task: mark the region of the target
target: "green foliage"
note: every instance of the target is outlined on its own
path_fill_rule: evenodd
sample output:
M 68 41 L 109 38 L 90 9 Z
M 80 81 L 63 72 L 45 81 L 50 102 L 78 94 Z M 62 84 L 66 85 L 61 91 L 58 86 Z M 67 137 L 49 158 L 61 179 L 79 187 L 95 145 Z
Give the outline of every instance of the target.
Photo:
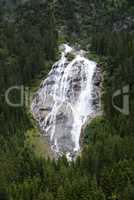
M 31 0 L 23 3 L 14 1 L 8 1 L 8 5 L 12 11 L 8 12 L 2 3 L 0 3 L 0 199 L 5 200 L 65 200 L 132 200 L 134 196 L 134 138 L 133 131 L 134 109 L 133 62 L 134 42 L 131 21 L 134 6 L 132 0 L 106 0 L 102 1 L 94 0 L 77 0 L 42 1 Z M 40 147 L 40 138 L 35 138 L 34 132 L 25 108 L 12 108 L 7 105 L 4 98 L 4 93 L 10 86 L 23 84 L 28 86 L 35 81 L 35 77 L 41 78 L 48 73 L 51 61 L 54 61 L 57 55 L 57 44 L 67 40 L 74 42 L 79 41 L 87 50 L 91 49 L 93 56 L 98 59 L 101 63 L 103 74 L 103 88 L 104 92 L 102 100 L 105 116 L 95 118 L 85 130 L 84 141 L 85 146 L 76 161 L 68 162 L 65 156 L 56 161 L 37 156 L 31 147 L 36 146 L 38 153 L 46 151 Z M 125 116 L 118 113 L 113 107 L 111 101 L 113 92 L 127 84 L 130 84 L 130 116 Z M 19 101 L 19 93 L 11 94 L 11 98 L 16 101 Z M 129 16 L 129 25 L 127 26 L 125 21 Z M 69 59 L 73 60 L 73 55 L 69 55 Z M 60 36 L 58 41 L 58 28 Z M 116 103 L 120 104 L 120 98 Z M 16 6 L 14 10 L 11 5 Z
M 0 16 L 0 184 L 0 198 L 4 199 L 8 198 L 8 187 L 13 181 L 16 186 L 18 193 L 22 193 L 23 188 L 19 189 L 15 182 L 19 181 L 23 181 L 26 177 L 36 174 L 35 165 L 36 167 L 36 162 L 33 161 L 34 153 L 30 150 L 25 147 L 25 134 L 32 126 L 26 111 L 25 105 L 23 108 L 13 108 L 7 105 L 5 101 L 5 93 L 7 89 L 13 86 L 27 85 L 28 86 L 36 75 L 40 73 L 43 69 L 46 76 L 49 67 L 47 63 L 55 60 L 57 47 L 57 32 L 55 26 L 55 24 L 52 7 L 51 7 L 49 2 L 44 3 L 40 2 L 33 4 L 33 0 L 29 2 L 21 5 L 14 10 L 13 19 L 6 19 L 9 18 L 4 16 L 4 7 L 3 7 L 3 12 Z M 10 99 L 18 103 L 20 100 L 20 92 L 14 92 L 10 94 Z M 26 188 L 28 187 L 29 183 L 25 182 Z M 32 197 L 23 197 L 21 198 L 28 199 Z M 17 198 L 18 197 L 13 197 L 13 199 Z M 10 13 L 6 13 L 7 16 Z M 43 21 L 45 22 L 43 25 Z
M 85 130 L 84 139 L 85 141 L 83 142 L 88 144 L 91 143 L 95 144 L 94 143 L 102 136 L 100 135 L 106 133 L 106 135 L 107 135 L 113 132 L 117 133 L 114 131 L 116 130 L 112 130 L 113 128 L 108 120 L 107 120 L 103 117 L 98 117 L 94 119 L 93 119 L 90 124 L 90 125 L 87 126 Z
M 113 33 L 105 32 L 101 34 L 95 34 L 97 35 L 93 37 L 92 46 L 92 50 L 98 54 L 100 56 L 102 56 L 103 61 L 103 67 L 102 71 L 104 72 L 103 81 L 103 85 L 104 91 L 102 100 L 103 106 L 107 119 L 111 120 L 113 123 L 114 127 L 119 130 L 120 134 L 124 135 L 128 134 L 128 130 L 130 135 L 133 133 L 134 125 L 133 121 L 134 117 L 134 109 L 133 102 L 134 98 L 133 75 L 134 77 L 133 65 L 133 61 L 134 57 L 133 54 L 134 48 L 133 33 L 125 32 Z M 125 116 L 125 115 L 120 113 L 113 107 L 112 98 L 113 94 L 119 89 L 121 89 L 128 84 L 130 90 L 129 92 L 130 106 L 129 104 L 130 111 L 129 116 Z M 117 98 L 116 98 L 114 103 L 122 109 L 122 105 L 123 93 Z M 106 37 L 106 35 L 109 35 L 109 38 Z M 103 58 L 107 58 L 104 60 Z

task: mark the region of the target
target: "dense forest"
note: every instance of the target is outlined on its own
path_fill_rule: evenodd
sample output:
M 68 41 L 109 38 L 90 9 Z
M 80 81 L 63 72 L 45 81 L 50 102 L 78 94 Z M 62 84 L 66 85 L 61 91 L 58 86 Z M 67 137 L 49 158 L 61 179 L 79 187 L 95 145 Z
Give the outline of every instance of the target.
M 134 196 L 134 89 L 133 81 L 134 73 L 134 4 L 133 0 L 60 0 L 56 1 L 50 0 L 45 1 L 41 0 L 28 0 L 26 1 L 4 0 L 0 2 L 0 199 L 3 200 L 92 200 L 133 200 Z M 37 76 L 43 72 L 43 76 L 46 76 L 51 67 L 51 65 L 58 57 L 58 45 L 62 42 L 69 42 L 76 45 L 80 44 L 82 48 L 90 52 L 89 56 L 96 60 L 101 67 L 103 76 L 102 93 L 102 105 L 104 112 L 103 116 L 95 118 L 88 126 L 85 131 L 84 138 L 84 146 L 80 156 L 74 161 L 68 162 L 65 156 L 56 160 L 46 159 L 37 157 L 31 148 L 25 144 L 25 132 L 33 126 L 29 116 L 25 105 L 21 108 L 13 108 L 7 105 L 5 101 L 5 91 L 10 87 L 14 85 L 19 85 L 30 86 Z M 120 89 L 129 84 L 130 109 L 129 115 L 125 115 L 117 111 L 112 104 L 112 95 L 116 90 Z M 17 102 L 20 100 L 20 95 L 17 91 L 11 94 L 10 98 Z M 123 92 L 120 99 L 116 99 L 118 105 L 122 104 Z

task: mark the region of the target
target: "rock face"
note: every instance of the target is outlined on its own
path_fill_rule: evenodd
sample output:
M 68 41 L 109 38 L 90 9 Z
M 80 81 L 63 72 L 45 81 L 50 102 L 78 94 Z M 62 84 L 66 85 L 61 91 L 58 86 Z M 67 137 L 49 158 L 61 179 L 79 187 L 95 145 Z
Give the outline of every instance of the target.
M 100 108 L 100 95 L 99 97 L 100 89 L 99 91 L 100 83 L 100 70 L 97 66 L 95 62 L 90 61 L 83 56 L 83 51 L 76 52 L 76 51 L 67 45 L 62 45 L 61 50 L 61 58 L 58 62 L 53 65 L 52 69 L 48 75 L 47 79 L 44 80 L 36 94 L 34 96 L 32 103 L 32 112 L 34 117 L 38 123 L 41 129 L 45 136 L 47 136 L 52 149 L 56 156 L 61 156 L 59 155 L 66 154 L 70 158 L 76 156 L 80 149 L 80 136 L 82 127 L 86 122 L 88 118 L 96 115 Z M 67 57 L 68 53 L 72 53 L 73 51 L 72 61 L 68 60 Z

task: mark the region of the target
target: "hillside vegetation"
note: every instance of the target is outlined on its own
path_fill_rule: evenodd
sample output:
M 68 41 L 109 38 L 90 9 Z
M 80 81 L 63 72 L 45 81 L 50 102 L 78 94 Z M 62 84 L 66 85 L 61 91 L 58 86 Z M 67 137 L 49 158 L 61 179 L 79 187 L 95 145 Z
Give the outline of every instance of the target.
M 133 83 L 134 71 L 133 67 L 134 61 L 134 32 L 133 28 L 134 16 L 134 5 L 133 0 L 77 0 L 42 1 L 30 0 L 19 4 L 14 1 L 8 1 L 8 6 L 1 2 L 0 11 L 0 199 L 3 200 L 104 200 L 133 200 L 134 194 L 134 98 L 134 87 Z M 104 116 L 94 119 L 85 131 L 84 146 L 82 153 L 75 161 L 68 162 L 65 156 L 57 161 L 43 158 L 36 153 L 31 144 L 26 137 L 26 133 L 31 136 L 30 130 L 35 131 L 30 119 L 25 105 L 21 108 L 13 108 L 7 105 L 4 98 L 6 89 L 14 85 L 23 85 L 27 87 L 31 87 L 37 77 L 43 73 L 43 78 L 47 75 L 52 63 L 56 60 L 58 53 L 58 43 L 64 41 L 74 44 L 78 43 L 86 50 L 90 51 L 92 55 L 97 58 L 102 69 L 103 77 L 103 85 L 102 106 L 104 110 Z M 113 93 L 127 85 L 129 85 L 130 109 L 129 116 L 119 112 L 112 106 L 112 97 Z M 11 94 L 10 98 L 17 103 L 20 99 L 20 94 L 16 91 Z M 121 97 L 116 99 L 116 104 L 120 106 L 122 103 L 123 93 Z M 41 151 L 42 155 L 42 149 L 37 148 L 37 151 Z

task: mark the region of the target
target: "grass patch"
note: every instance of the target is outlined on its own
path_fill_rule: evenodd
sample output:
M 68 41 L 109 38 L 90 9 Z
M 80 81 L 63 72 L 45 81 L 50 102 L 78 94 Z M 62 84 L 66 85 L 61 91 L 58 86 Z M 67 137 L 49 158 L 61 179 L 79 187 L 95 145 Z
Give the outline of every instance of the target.
M 34 128 L 29 129 L 31 130 L 27 130 L 26 134 L 25 145 L 31 148 L 34 152 L 37 157 L 44 158 L 53 158 L 53 155 L 49 145 L 46 139 L 43 135 L 40 134 L 38 129 L 34 127 Z

